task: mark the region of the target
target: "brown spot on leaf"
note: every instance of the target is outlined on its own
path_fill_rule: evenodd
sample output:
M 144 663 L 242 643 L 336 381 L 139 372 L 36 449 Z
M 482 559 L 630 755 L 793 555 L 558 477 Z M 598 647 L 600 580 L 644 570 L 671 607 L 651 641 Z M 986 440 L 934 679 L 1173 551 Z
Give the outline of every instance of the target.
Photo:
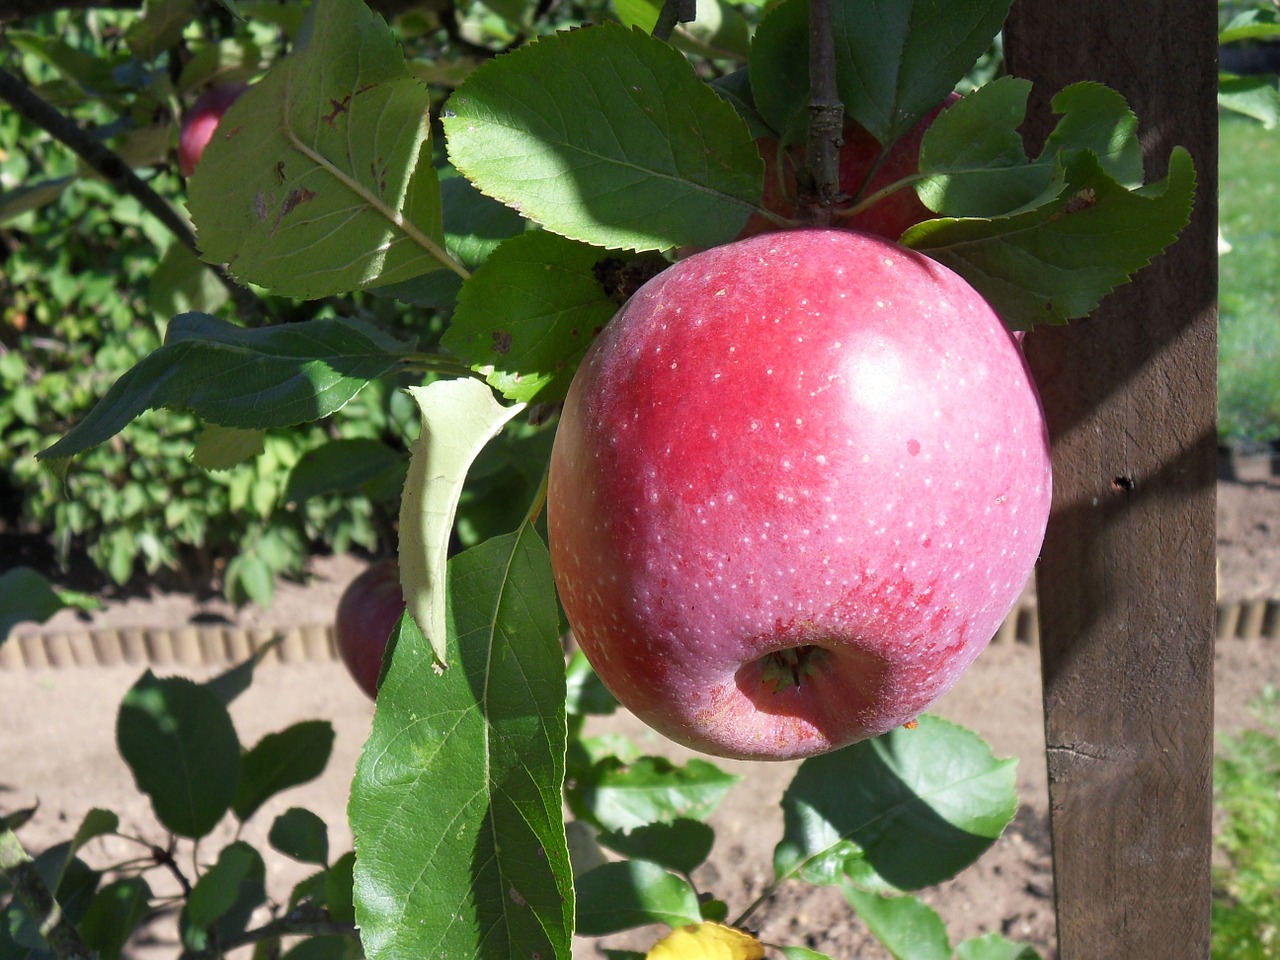
M 510 352 L 512 345 L 512 336 L 508 331 L 495 330 L 492 335 L 493 340 L 491 349 L 494 354 L 505 355 Z
M 255 193 L 253 204 L 255 214 L 260 222 L 265 222 L 268 217 L 268 212 L 266 199 L 262 191 L 260 190 Z
M 305 188 L 296 188 L 289 191 L 285 199 L 282 207 L 281 216 L 286 216 L 301 204 L 311 200 L 315 198 L 317 194 L 313 191 Z
M 332 126 L 339 115 L 346 112 L 349 108 L 351 97 L 352 96 L 348 95 L 340 99 L 330 98 L 330 103 L 332 108 L 330 112 L 322 117 L 324 122 Z

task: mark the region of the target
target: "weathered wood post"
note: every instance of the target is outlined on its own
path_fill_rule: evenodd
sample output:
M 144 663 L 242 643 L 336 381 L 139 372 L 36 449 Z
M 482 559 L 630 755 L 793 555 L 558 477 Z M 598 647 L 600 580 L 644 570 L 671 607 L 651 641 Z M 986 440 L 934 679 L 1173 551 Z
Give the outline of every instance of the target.
M 1039 380 L 1054 442 L 1055 502 L 1037 579 L 1060 960 L 1209 957 L 1213 647 L 1215 595 L 1216 217 L 1217 204 L 1216 5 L 1208 0 L 1080 0 L 1016 0 L 1004 39 L 1011 72 L 1034 81 L 1039 99 L 1031 105 L 1031 137 L 1039 141 L 1052 126 L 1046 98 L 1070 82 L 1094 78 L 1121 91 L 1138 114 L 1148 177 L 1159 177 L 1174 144 L 1190 149 L 1200 184 L 1193 221 L 1178 243 L 1083 322 L 1031 334 L 1026 348 Z

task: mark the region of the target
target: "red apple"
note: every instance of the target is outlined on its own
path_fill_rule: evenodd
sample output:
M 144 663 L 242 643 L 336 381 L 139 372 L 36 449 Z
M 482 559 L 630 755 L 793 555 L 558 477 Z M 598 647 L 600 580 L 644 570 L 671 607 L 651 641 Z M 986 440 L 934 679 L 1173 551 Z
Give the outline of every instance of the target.
M 395 559 L 384 559 L 373 564 L 353 580 L 340 598 L 336 613 L 335 634 L 339 655 L 360 688 L 372 698 L 376 696 L 384 653 L 391 634 L 406 607 L 401 587 L 399 566 Z
M 961 97 L 952 94 L 891 146 L 880 166 L 872 173 L 873 168 L 882 151 L 881 144 L 860 125 L 851 121 L 844 128 L 839 163 L 840 188 L 848 195 L 865 197 L 919 171 L 920 145 L 930 125 L 941 111 Z M 838 221 L 835 226 L 872 233 L 896 241 L 910 226 L 935 216 L 920 200 L 914 189 L 908 186 L 896 191 L 866 210 Z M 796 216 L 796 171 L 805 163 L 804 149 L 798 146 L 780 154 L 778 140 L 764 137 L 756 142 L 766 165 L 762 206 L 791 219 Z M 755 214 L 748 221 L 738 239 L 778 229 L 777 225 Z M 783 162 L 783 178 L 779 178 L 777 164 Z
M 1041 547 L 1050 501 L 1050 448 L 1037 392 L 1016 342 L 981 296 L 946 267 L 884 239 L 845 230 L 775 232 L 712 249 L 679 262 L 640 288 L 596 340 L 570 386 L 553 449 L 548 504 L 549 544 L 558 589 L 576 639 L 608 688 L 639 717 L 673 740 L 710 753 L 743 758 L 796 758 L 830 750 L 908 723 L 950 687 L 985 646 L 1023 589 Z
M 191 176 L 206 146 L 211 139 L 225 112 L 249 86 L 245 84 L 225 84 L 212 86 L 199 96 L 183 119 L 179 134 L 178 157 L 180 172 L 186 177 Z

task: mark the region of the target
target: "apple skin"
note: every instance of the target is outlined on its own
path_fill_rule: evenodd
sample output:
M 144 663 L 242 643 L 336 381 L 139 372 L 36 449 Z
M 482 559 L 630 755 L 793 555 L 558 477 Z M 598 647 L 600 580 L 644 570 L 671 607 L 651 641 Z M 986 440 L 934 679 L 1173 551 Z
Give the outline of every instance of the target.
M 376 698 L 384 652 L 392 632 L 406 608 L 401 586 L 399 565 L 395 559 L 385 559 L 374 563 L 352 581 L 340 598 L 336 613 L 335 632 L 337 649 L 340 657 L 359 687 L 371 698 Z
M 915 718 L 952 685 L 989 641 L 1025 586 L 1042 544 L 1052 491 L 1048 439 L 1039 398 L 1020 349 L 984 299 L 949 269 L 895 243 L 853 231 L 813 229 L 770 233 L 692 255 L 643 285 L 599 335 L 571 384 L 553 448 L 548 493 L 549 548 L 560 597 L 577 641 L 612 694 L 644 721 L 671 739 L 704 752 L 743 759 L 790 759 L 821 753 L 889 730 Z
M 937 215 L 926 207 L 910 186 L 896 191 L 866 210 L 841 220 L 835 226 L 870 233 L 897 241 L 909 227 Z M 918 172 L 920 151 L 923 137 L 938 114 L 961 97 L 953 93 L 894 143 L 862 194 L 866 196 Z M 795 171 L 804 164 L 804 149 L 796 146 L 789 152 L 784 186 L 778 175 L 779 143 L 773 138 L 762 138 L 756 142 L 766 166 L 762 206 L 789 219 L 797 216 L 794 200 L 796 194 Z M 881 144 L 859 124 L 850 121 L 845 125 L 839 160 L 840 190 L 852 196 L 859 191 L 881 152 Z M 779 229 L 777 225 L 758 215 L 752 215 L 737 239 Z
M 190 177 L 205 148 L 214 135 L 223 115 L 247 88 L 248 84 L 224 84 L 210 87 L 200 95 L 184 117 L 180 128 L 178 150 L 179 169 L 184 177 Z

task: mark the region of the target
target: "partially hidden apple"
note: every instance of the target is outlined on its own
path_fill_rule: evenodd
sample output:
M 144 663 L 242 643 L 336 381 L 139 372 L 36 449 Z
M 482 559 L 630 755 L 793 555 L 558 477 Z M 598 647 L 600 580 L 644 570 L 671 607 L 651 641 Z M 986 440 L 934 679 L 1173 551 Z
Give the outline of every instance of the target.
M 877 140 L 859 124 L 851 121 L 845 124 L 839 159 L 839 181 L 842 192 L 856 198 L 867 197 L 919 171 L 920 149 L 925 134 L 941 111 L 960 98 L 958 94 L 952 94 L 885 151 Z M 937 215 L 927 208 L 911 186 L 907 184 L 859 213 L 839 219 L 835 226 L 871 233 L 896 241 L 909 227 Z M 781 151 L 778 140 L 763 137 L 756 142 L 766 166 L 762 206 L 791 219 L 797 215 L 796 171 L 805 163 L 805 153 L 801 146 Z M 777 225 L 759 215 L 753 215 L 739 235 L 739 239 L 778 229 Z
M 709 753 L 742 758 L 794 758 L 824 752 L 910 722 L 948 689 L 988 643 L 1026 583 L 1042 544 L 1051 494 L 1049 443 L 1037 392 L 1019 348 L 984 299 L 948 268 L 892 242 L 856 232 L 814 229 L 769 233 L 702 252 L 673 265 L 634 294 L 592 345 L 568 392 L 552 453 L 548 500 L 549 545 L 557 586 L 575 638 L 607 687 L 640 718 L 675 741 Z
M 249 86 L 245 84 L 222 84 L 213 86 L 203 92 L 184 116 L 179 132 L 178 155 L 179 169 L 184 177 L 190 177 L 205 148 L 214 135 L 223 115 Z
M 372 564 L 349 584 L 340 598 L 336 613 L 335 630 L 336 645 L 340 657 L 359 687 L 371 698 L 376 698 L 383 657 L 391 634 L 406 607 L 401 586 L 399 565 L 395 559 L 385 559 Z

